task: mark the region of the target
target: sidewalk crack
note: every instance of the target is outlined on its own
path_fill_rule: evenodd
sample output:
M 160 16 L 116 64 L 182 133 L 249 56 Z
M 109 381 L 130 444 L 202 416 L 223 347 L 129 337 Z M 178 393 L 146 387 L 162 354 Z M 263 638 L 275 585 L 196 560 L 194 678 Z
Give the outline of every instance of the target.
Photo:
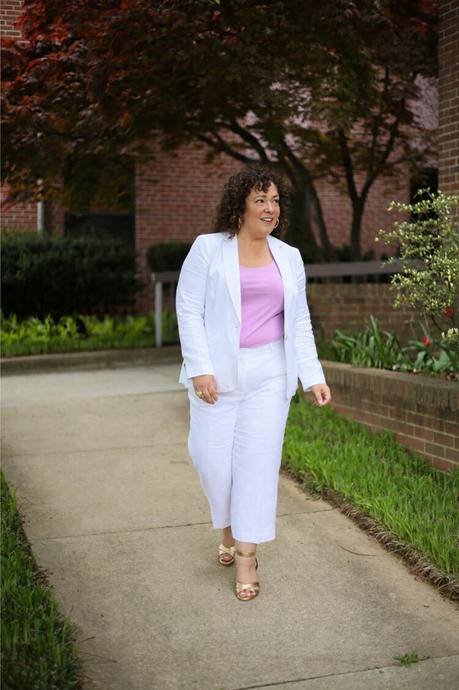
M 401 669 L 406 668 L 398 664 L 389 664 L 391 665 L 375 666 L 367 668 L 327 674 L 322 675 L 318 675 L 300 678 L 282 681 L 276 681 L 247 686 L 241 686 L 233 690 L 256 690 L 260 688 L 264 688 L 286 686 L 318 679 L 333 678 L 337 678 L 348 675 L 365 673 L 369 671 L 375 671 L 388 669 Z M 419 660 L 416 664 L 420 664 L 426 661 L 434 661 L 458 657 L 457 653 L 449 655 L 434 657 L 428 656 L 427 658 Z

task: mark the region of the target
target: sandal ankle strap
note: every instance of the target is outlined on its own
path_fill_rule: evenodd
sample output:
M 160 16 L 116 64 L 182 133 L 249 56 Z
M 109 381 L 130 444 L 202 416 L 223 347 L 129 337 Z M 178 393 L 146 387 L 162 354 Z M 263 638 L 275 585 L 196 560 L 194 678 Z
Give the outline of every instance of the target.
M 237 550 L 236 549 L 236 554 L 243 557 L 252 557 L 256 555 L 256 553 L 255 551 L 249 552 L 245 552 Z

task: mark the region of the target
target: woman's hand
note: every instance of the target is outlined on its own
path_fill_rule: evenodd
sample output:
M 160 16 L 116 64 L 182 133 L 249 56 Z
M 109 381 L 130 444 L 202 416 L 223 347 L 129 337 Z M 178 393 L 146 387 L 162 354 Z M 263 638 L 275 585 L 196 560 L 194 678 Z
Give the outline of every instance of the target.
M 330 389 L 326 384 L 316 384 L 311 386 L 311 390 L 313 394 L 314 398 L 314 404 L 318 406 L 323 406 L 330 402 L 331 398 L 331 394 Z
M 192 378 L 193 386 L 196 393 L 200 391 L 204 394 L 200 397 L 204 401 L 210 404 L 214 404 L 218 399 L 214 375 L 200 375 Z

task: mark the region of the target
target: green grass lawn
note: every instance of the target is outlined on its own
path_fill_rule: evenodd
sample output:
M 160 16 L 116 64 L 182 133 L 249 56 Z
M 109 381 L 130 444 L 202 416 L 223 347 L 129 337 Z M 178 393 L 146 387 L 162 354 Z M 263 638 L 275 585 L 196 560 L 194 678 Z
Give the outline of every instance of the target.
M 75 629 L 70 621 L 59 614 L 56 602 L 43 574 L 39 570 L 28 546 L 17 510 L 15 491 L 10 492 L 4 476 L 0 470 L 2 508 L 1 515 L 2 532 L 1 537 L 1 601 L 2 619 L 1 623 L 2 679 L 1 687 L 5 690 L 81 690 L 80 675 L 82 665 L 78 657 L 74 642 Z
M 391 432 L 372 432 L 354 420 L 341 416 L 330 407 L 316 408 L 309 400 L 296 394 L 292 401 L 286 430 L 283 453 L 283 467 L 309 489 L 320 493 L 335 492 L 341 498 L 375 520 L 387 532 L 385 542 L 390 547 L 391 542 L 403 556 L 403 545 L 412 562 L 425 570 L 429 570 L 429 564 L 434 566 L 431 579 L 448 590 L 454 589 L 458 594 L 459 562 L 459 512 L 457 506 L 459 491 L 459 470 L 443 473 L 428 464 L 426 460 L 396 442 Z

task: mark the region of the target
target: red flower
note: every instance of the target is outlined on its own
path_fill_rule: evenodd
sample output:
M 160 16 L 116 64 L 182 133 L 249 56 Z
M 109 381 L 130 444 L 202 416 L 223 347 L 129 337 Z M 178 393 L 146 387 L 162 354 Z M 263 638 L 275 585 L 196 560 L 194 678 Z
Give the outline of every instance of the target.
M 423 339 L 423 341 L 426 347 L 429 347 L 431 343 L 430 339 L 426 336 L 424 334 Z
M 447 318 L 452 318 L 454 314 L 454 308 L 451 306 L 450 306 L 445 309 L 444 314 Z

